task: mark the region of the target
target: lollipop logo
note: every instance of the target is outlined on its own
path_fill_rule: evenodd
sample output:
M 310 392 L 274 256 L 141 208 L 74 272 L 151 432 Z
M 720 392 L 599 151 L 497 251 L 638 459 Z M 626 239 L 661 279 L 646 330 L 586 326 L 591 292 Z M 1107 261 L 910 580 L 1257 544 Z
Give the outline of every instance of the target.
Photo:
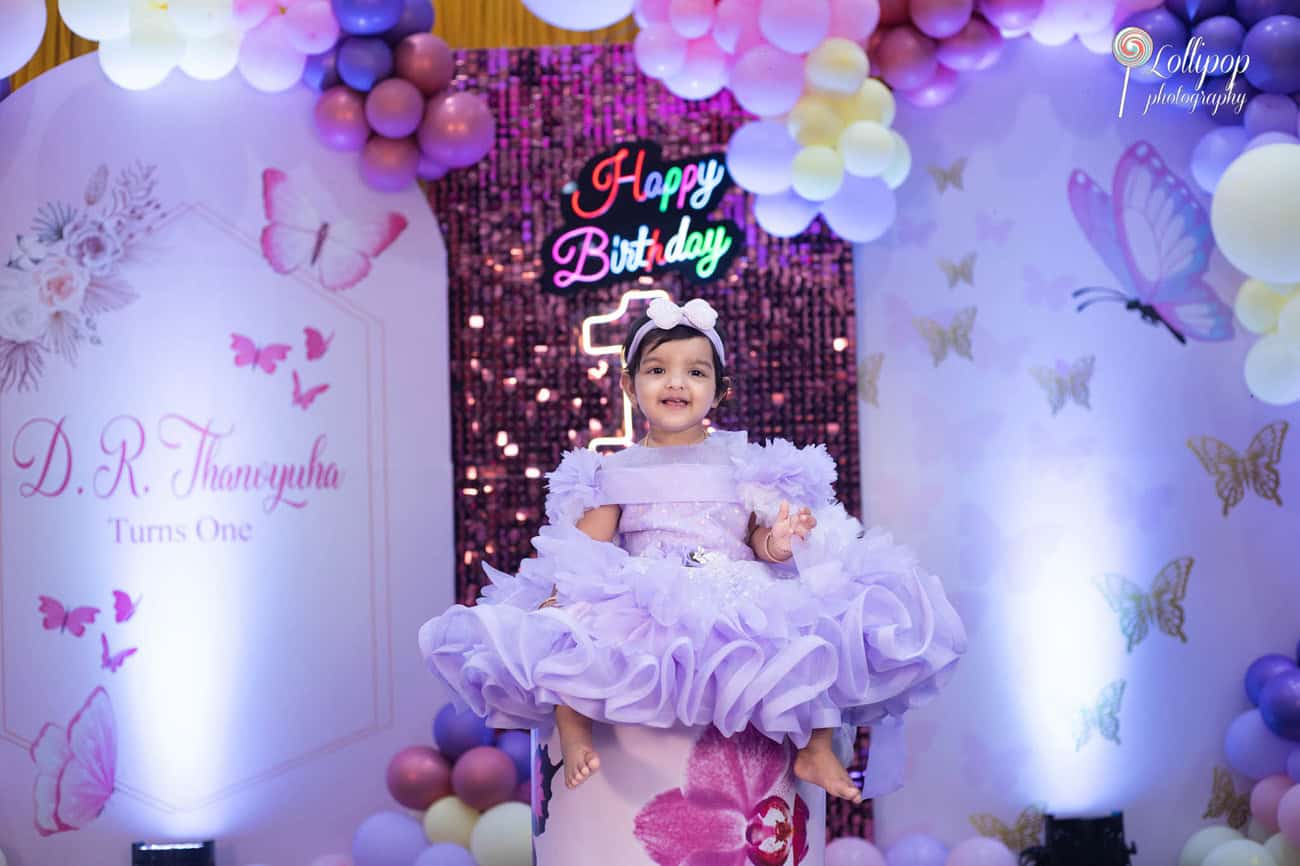
M 1150 59 L 1154 52 L 1154 43 L 1149 33 L 1139 27 L 1131 26 L 1122 29 L 1116 34 L 1112 46 L 1112 53 L 1117 61 L 1128 69 L 1140 67 Z

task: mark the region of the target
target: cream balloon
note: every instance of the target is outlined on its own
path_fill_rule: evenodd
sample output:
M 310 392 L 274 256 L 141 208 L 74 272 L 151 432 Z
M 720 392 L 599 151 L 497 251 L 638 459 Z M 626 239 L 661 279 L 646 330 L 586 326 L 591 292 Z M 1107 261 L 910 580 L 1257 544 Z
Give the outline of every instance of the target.
M 179 66 L 182 72 L 197 80 L 212 81 L 221 79 L 233 72 L 239 60 L 239 51 L 243 34 L 232 26 L 225 31 L 209 38 L 192 38 L 187 41 Z
M 1279 336 L 1294 341 L 1300 341 L 1300 293 L 1287 299 L 1277 317 L 1276 324 L 1276 329 Z
M 830 103 L 836 112 L 845 123 L 849 124 L 859 121 L 874 121 L 887 127 L 892 126 L 896 112 L 896 102 L 893 94 L 883 82 L 874 78 L 867 78 L 854 94 L 848 95 L 835 95 L 830 98 Z
M 505 802 L 484 812 L 474 829 L 470 842 L 469 849 L 479 866 L 532 866 L 531 808 L 519 802 Z
M 0 57 L 0 79 L 7 78 L 27 64 L 39 48 L 43 40 L 47 23 L 47 12 L 44 0 L 0 0 Z
M 792 137 L 805 147 L 816 146 L 835 147 L 846 124 L 833 109 L 828 97 L 815 93 L 803 96 L 786 117 L 787 126 Z
M 1262 334 L 1270 332 L 1277 327 L 1279 314 L 1287 302 L 1287 298 L 1277 292 L 1270 285 L 1259 280 L 1249 279 L 1242 283 L 1234 303 L 1234 311 L 1241 325 L 1253 333 Z
M 1227 842 L 1213 849 L 1203 862 L 1202 866 L 1277 866 L 1262 844 L 1246 839 L 1240 839 Z
M 1246 835 L 1247 839 L 1255 842 L 1262 846 L 1265 841 L 1273 835 L 1273 831 L 1270 830 L 1256 818 L 1252 816 L 1247 824 Z M 1294 399 L 1300 399 L 1300 390 L 1298 390 Z M 1300 377 L 1298 375 L 1297 384 L 1300 385 Z M 1300 369 L 1296 372 L 1300 375 Z
M 126 0 L 58 0 L 58 10 L 63 23 L 77 35 L 88 40 L 98 42 L 126 37 L 130 29 L 130 3 Z
M 880 176 L 891 189 L 897 189 L 906 179 L 910 174 L 912 163 L 910 147 L 902 136 L 894 130 L 890 130 L 894 138 L 894 148 L 893 157 L 890 164 Z
M 1300 243 L 1296 242 L 1295 227 L 1300 224 L 1300 144 L 1279 143 L 1248 150 L 1228 166 L 1215 190 L 1211 207 L 1211 223 L 1216 243 L 1225 257 L 1242 272 L 1262 280 L 1281 283 L 1300 281 Z
M 1263 402 L 1275 405 L 1286 405 L 1300 400 L 1300 341 L 1292 340 L 1277 334 L 1270 334 L 1259 339 L 1247 353 L 1244 365 L 1244 374 L 1247 386 L 1253 395 Z
M 146 90 L 157 86 L 177 67 L 184 53 L 184 43 L 166 11 L 148 4 L 140 4 L 132 10 L 130 32 L 124 37 L 100 42 L 98 54 L 101 67 L 109 79 L 119 86 L 129 90 Z
M 862 47 L 845 38 L 829 38 L 824 41 L 809 54 L 805 62 L 805 79 L 810 86 L 834 93 L 853 94 L 864 84 L 869 68 L 868 56 Z
M 583 31 L 597 30 L 613 25 L 632 13 L 634 4 L 633 0 L 523 0 L 523 4 L 537 17 L 552 25 L 566 30 Z
M 1269 852 L 1277 866 L 1300 866 L 1300 848 L 1296 848 L 1283 836 L 1279 833 L 1271 837 L 1264 844 L 1265 849 Z
M 895 134 L 883 125 L 869 121 L 861 121 L 852 124 L 846 128 L 839 138 L 838 149 L 848 173 L 861 177 L 878 177 L 892 164 L 895 147 Z
M 1223 826 L 1213 826 L 1201 829 L 1188 838 L 1178 857 L 1177 866 L 1201 866 L 1210 852 L 1224 843 L 1244 838 L 1241 833 L 1231 827 Z
M 473 832 L 481 814 L 455 796 L 446 796 L 437 800 L 426 810 L 422 822 L 426 837 L 432 843 L 447 842 L 469 848 Z
M 844 163 L 839 154 L 832 148 L 823 146 L 807 146 L 797 154 L 792 164 L 792 187 L 799 196 L 810 201 L 824 201 L 834 196 L 844 182 Z
M 168 0 L 168 10 L 179 33 L 188 39 L 203 39 L 215 37 L 230 29 L 234 24 L 233 0 Z

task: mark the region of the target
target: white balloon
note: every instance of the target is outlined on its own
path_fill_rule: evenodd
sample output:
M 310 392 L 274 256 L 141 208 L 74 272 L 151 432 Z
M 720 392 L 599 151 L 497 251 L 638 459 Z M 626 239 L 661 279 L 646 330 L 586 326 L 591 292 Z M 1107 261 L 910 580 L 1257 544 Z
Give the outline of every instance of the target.
M 484 812 L 475 827 L 470 840 L 470 850 L 479 866 L 532 866 L 532 827 L 530 807 L 518 802 L 506 802 Z
M 179 33 L 186 38 L 208 38 L 216 36 L 231 28 L 234 20 L 233 7 L 233 0 L 169 0 L 168 9 Z
M 696 100 L 708 98 L 719 92 L 728 83 L 729 73 L 726 54 L 711 38 L 705 37 L 691 41 L 688 45 L 684 65 L 677 73 L 664 79 L 665 84 L 672 93 L 685 99 Z
M 187 41 L 179 66 L 184 73 L 197 80 L 214 81 L 225 77 L 234 71 L 238 63 L 240 47 L 243 34 L 232 26 L 223 33 L 204 39 L 191 39 Z
M 130 27 L 129 0 L 59 0 L 58 7 L 59 13 L 65 25 L 76 34 L 88 40 L 99 42 L 125 37 Z
M 634 41 L 634 54 L 639 67 L 648 76 L 661 79 L 679 73 L 686 62 L 688 41 L 670 26 L 665 24 L 650 24 L 639 31 Z
M 1242 839 L 1242 834 L 1233 828 L 1225 826 L 1211 826 L 1198 831 L 1191 836 L 1184 845 L 1178 857 L 1177 866 L 1202 866 L 1205 859 L 1212 850 L 1227 842 Z
M 577 31 L 589 31 L 611 26 L 631 14 L 634 0 L 523 0 L 524 5 L 537 17 L 558 28 Z
M 159 85 L 179 63 L 184 51 L 184 44 L 166 10 L 138 7 L 131 16 L 131 29 L 125 37 L 100 42 L 98 55 L 101 67 L 109 79 L 119 86 L 131 90 L 147 90 Z
M 790 190 L 770 195 L 760 195 L 756 197 L 754 205 L 755 217 L 761 227 L 771 235 L 784 238 L 793 237 L 803 232 L 817 216 L 820 207 L 819 203 L 806 200 Z
M 1300 849 L 1294 846 L 1283 836 L 1279 833 L 1271 837 L 1265 844 L 1265 848 L 1275 861 L 1276 866 L 1300 866 Z
M 889 168 L 893 162 L 896 148 L 894 131 L 878 123 L 867 121 L 859 121 L 848 126 L 840 136 L 838 148 L 844 160 L 845 170 L 851 174 L 861 177 L 877 177 Z
M 277 16 L 245 35 L 239 54 L 238 67 L 245 80 L 255 88 L 264 92 L 280 92 L 291 88 L 301 80 L 306 63 L 306 55 L 297 51 L 290 45 L 285 20 L 282 16 Z
M 910 148 L 905 139 L 896 130 L 891 130 L 894 136 L 895 147 L 892 161 L 881 175 L 881 179 L 892 189 L 897 189 L 909 176 L 912 165 L 912 160 Z
M 1211 223 L 1216 242 L 1223 255 L 1238 269 L 1255 278 L 1274 283 L 1300 282 L 1300 243 L 1296 243 L 1296 226 L 1300 226 L 1300 145 L 1273 144 L 1248 151 L 1228 166 L 1216 188 L 1211 207 Z
M 1252 394 L 1263 402 L 1275 405 L 1286 405 L 1300 400 L 1300 342 L 1275 334 L 1261 337 L 1246 355 L 1244 372 L 1246 383 Z
M 1300 341 L 1300 295 L 1293 295 L 1285 302 L 1278 316 L 1276 325 L 1279 336 L 1294 341 Z
M 1202 866 L 1277 866 L 1262 844 L 1246 839 L 1241 839 L 1227 842 L 1215 848 L 1204 860 Z
M 781 121 L 768 119 L 748 122 L 734 132 L 727 148 L 727 169 L 737 184 L 748 191 L 759 194 L 773 194 L 788 189 L 792 182 L 792 163 L 800 148 Z
M 825 851 L 825 866 L 886 866 L 886 861 L 882 853 L 871 843 L 859 837 L 839 837 L 827 843 Z
M 44 0 L 0 0 L 0 71 L 0 78 L 7 78 L 27 64 L 40 46 L 46 29 L 47 15 Z

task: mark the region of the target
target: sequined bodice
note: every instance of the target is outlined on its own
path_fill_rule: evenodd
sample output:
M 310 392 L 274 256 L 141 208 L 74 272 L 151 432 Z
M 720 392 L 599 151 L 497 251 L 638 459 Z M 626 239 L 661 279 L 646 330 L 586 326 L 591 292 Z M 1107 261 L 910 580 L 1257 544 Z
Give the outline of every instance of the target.
M 744 541 L 750 515 L 740 504 L 727 502 L 661 502 L 657 503 L 632 503 L 623 506 L 619 526 L 619 544 L 632 555 L 681 559 L 687 564 L 707 553 L 720 553 L 732 559 L 754 559 L 753 552 Z

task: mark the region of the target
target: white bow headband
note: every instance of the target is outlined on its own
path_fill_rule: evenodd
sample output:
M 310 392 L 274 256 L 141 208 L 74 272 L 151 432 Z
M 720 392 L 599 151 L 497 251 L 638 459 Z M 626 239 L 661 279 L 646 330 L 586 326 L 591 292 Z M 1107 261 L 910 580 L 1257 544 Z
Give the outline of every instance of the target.
M 717 353 L 719 361 L 725 365 L 725 352 L 721 339 L 714 328 L 719 315 L 706 300 L 696 298 L 681 306 L 659 296 L 651 302 L 646 311 L 650 320 L 639 329 L 632 339 L 625 361 L 629 361 L 636 356 L 637 350 L 645 336 L 653 329 L 669 330 L 684 323 L 697 330 L 708 339 Z

